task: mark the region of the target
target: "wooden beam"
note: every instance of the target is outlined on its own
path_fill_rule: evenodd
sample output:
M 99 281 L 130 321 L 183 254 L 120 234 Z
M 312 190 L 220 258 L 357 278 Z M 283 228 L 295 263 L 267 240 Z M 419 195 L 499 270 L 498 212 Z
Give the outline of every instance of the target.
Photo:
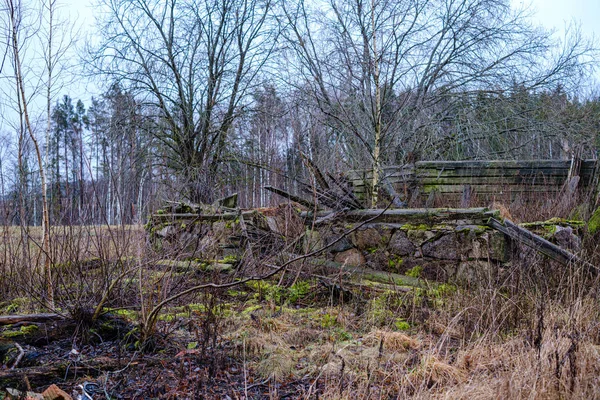
M 433 224 L 446 223 L 453 223 L 467 221 L 484 224 L 495 213 L 485 208 L 470 208 L 464 209 L 442 208 L 422 208 L 420 209 L 390 209 L 384 212 L 380 209 L 351 210 L 346 212 L 343 217 L 343 221 L 354 222 L 361 222 L 379 216 L 374 222 L 403 223 Z M 331 214 L 331 211 L 317 212 L 317 218 L 323 218 Z M 301 217 L 307 218 L 312 216 L 312 212 L 302 212 Z
M 511 238 L 518 241 L 560 263 L 567 265 L 571 263 L 580 263 L 593 269 L 597 269 L 597 267 L 587 262 L 580 259 L 577 255 L 573 254 L 566 250 L 531 232 L 526 229 L 515 224 L 507 219 L 502 222 L 494 218 L 490 218 L 488 225 L 505 234 Z
M 49 313 L 43 313 L 39 314 L 13 315 L 0 316 L 0 326 L 5 325 L 10 325 L 23 322 L 37 323 L 41 323 L 59 320 L 63 320 L 65 318 L 59 314 Z
M 312 202 L 299 197 L 282 190 L 268 185 L 263 187 L 265 189 L 283 197 L 284 197 L 292 201 L 302 205 L 310 209 L 315 209 L 316 205 Z

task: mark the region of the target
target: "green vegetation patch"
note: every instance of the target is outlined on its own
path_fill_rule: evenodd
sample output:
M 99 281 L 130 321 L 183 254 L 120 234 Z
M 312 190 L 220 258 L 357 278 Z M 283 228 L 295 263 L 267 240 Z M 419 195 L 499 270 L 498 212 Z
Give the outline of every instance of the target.
M 588 221 L 588 231 L 590 235 L 594 235 L 600 231 L 600 207 L 598 207 L 594 212 Z
M 292 304 L 297 302 L 307 296 L 310 292 L 311 284 L 307 281 L 298 281 L 288 288 L 260 280 L 262 281 L 255 281 L 247 282 L 246 285 L 255 292 L 254 296 L 256 300 L 261 301 L 263 300 L 270 301 L 278 305 Z
M 19 330 L 15 331 L 6 331 L 2 333 L 2 337 L 7 338 L 16 338 L 25 336 L 30 335 L 36 333 L 39 329 L 40 328 L 36 325 L 31 324 L 33 325 L 29 325 L 21 326 Z

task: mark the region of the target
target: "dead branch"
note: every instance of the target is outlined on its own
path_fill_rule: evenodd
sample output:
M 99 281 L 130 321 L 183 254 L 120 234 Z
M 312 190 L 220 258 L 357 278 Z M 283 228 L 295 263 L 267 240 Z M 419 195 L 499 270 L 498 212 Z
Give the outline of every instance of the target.
M 15 315 L 0 316 L 0 326 L 5 325 L 10 325 L 18 323 L 27 322 L 36 323 L 54 321 L 59 320 L 63 320 L 65 317 L 58 314 L 50 313 L 39 313 L 41 314 Z

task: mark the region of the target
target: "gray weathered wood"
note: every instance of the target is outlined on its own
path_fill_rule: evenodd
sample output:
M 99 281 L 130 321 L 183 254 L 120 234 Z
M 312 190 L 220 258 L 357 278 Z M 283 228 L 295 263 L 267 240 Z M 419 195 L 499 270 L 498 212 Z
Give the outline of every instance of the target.
M 503 222 L 491 217 L 488 224 L 493 228 L 505 234 L 511 238 L 518 241 L 551 258 L 554 260 L 566 265 L 574 262 L 583 264 L 596 270 L 596 267 L 591 264 L 580 259 L 577 255 L 573 254 L 566 250 L 533 233 L 522 227 L 521 227 L 506 219 Z
M 286 198 L 292 201 L 302 205 L 308 208 L 313 209 L 315 208 L 315 204 L 312 202 L 299 197 L 282 190 L 268 185 L 263 187 L 265 189 Z
M 10 325 L 23 322 L 40 323 L 48 322 L 52 321 L 61 320 L 65 318 L 59 314 L 49 313 L 41 313 L 39 314 L 11 315 L 0 316 L 0 325 Z
M 401 223 L 403 222 L 407 223 L 416 222 L 420 224 L 425 224 L 432 223 L 436 224 L 441 223 L 450 223 L 458 221 L 462 221 L 485 222 L 494 213 L 486 208 L 470 208 L 466 209 L 444 208 L 423 208 L 419 209 L 390 209 L 382 213 L 382 209 L 351 210 L 344 213 L 344 221 L 353 222 L 361 222 L 377 216 L 379 217 L 372 222 Z M 331 211 L 317 212 L 317 218 L 322 218 L 331 214 Z M 310 212 L 302 212 L 301 217 L 308 218 L 314 215 Z

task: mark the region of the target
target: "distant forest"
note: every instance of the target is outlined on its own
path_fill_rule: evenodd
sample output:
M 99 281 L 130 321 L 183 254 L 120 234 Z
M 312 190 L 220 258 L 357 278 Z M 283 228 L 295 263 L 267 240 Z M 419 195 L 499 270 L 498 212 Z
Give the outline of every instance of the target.
M 339 177 L 352 168 L 376 170 L 371 189 L 378 192 L 383 167 L 427 160 L 596 158 L 600 139 L 600 97 L 584 94 L 584 84 L 591 79 L 597 59 L 594 44 L 583 38 L 574 26 L 560 43 L 550 33 L 530 24 L 527 13 L 502 0 L 345 1 L 337 0 L 294 1 L 249 0 L 107 0 L 98 5 L 98 30 L 81 53 L 86 77 L 105 83 L 105 91 L 86 105 L 64 87 L 52 87 L 65 47 L 48 6 L 36 11 L 46 25 L 32 33 L 24 7 L 9 0 L 1 20 L 13 28 L 3 39 L 8 59 L 1 73 L 4 86 L 14 88 L 3 93 L 4 108 L 18 111 L 18 123 L 3 123 L 0 165 L 4 223 L 42 224 L 45 192 L 50 224 L 139 224 L 166 199 L 210 203 L 217 198 L 238 191 L 241 207 L 265 207 L 280 201 L 261 188 L 270 184 L 297 194 L 299 181 L 311 183 L 305 160 L 310 159 L 324 171 Z M 45 66 L 37 77 L 18 70 L 32 37 L 45 47 Z M 40 83 L 36 94 L 46 100 L 33 102 L 27 90 L 35 78 Z M 26 110 L 39 122 L 27 122 Z M 46 172 L 43 185 L 39 170 Z

